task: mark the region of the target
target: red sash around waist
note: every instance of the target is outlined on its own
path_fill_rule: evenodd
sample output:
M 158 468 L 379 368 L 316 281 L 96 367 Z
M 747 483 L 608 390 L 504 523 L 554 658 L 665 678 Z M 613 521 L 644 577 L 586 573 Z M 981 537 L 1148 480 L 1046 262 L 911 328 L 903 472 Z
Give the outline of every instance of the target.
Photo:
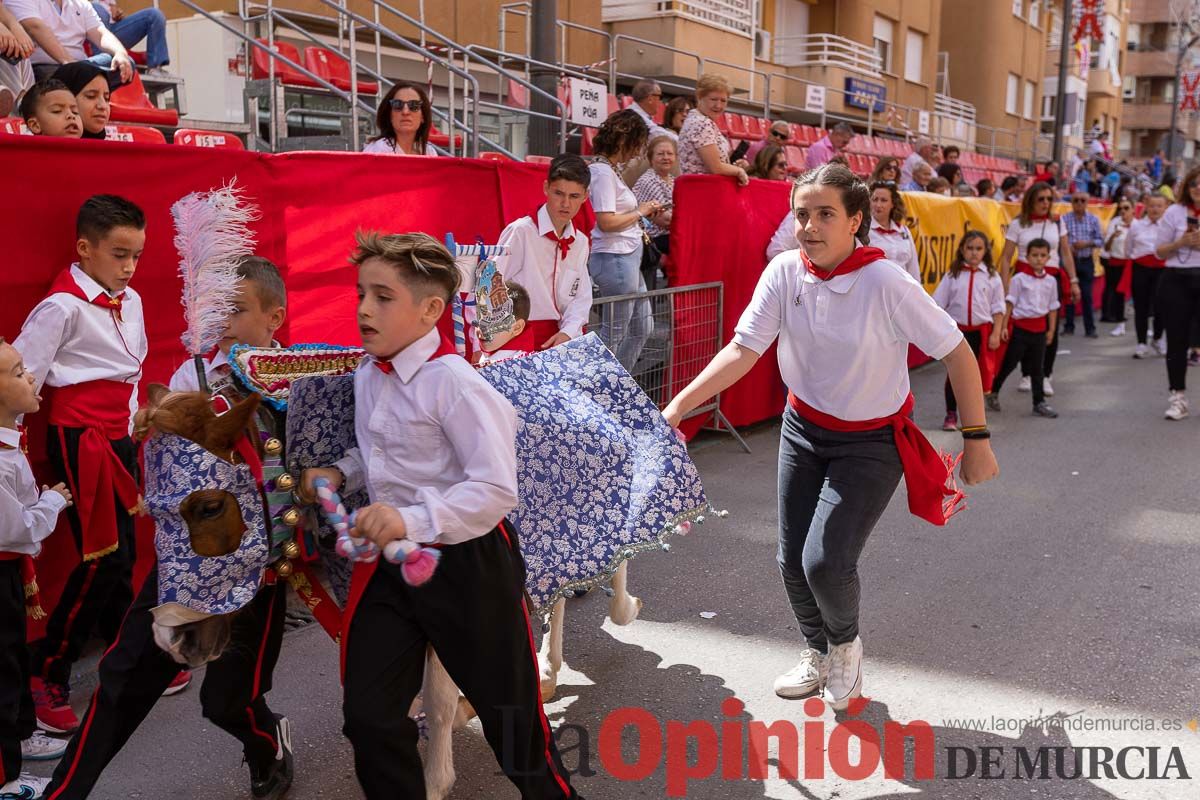
M 1146 268 L 1165 268 L 1165 261 L 1153 254 L 1147 254 L 1133 259 L 1133 263 Z
M 1122 271 L 1114 290 L 1127 298 L 1131 293 L 1132 271 L 1132 260 L 1127 258 L 1109 258 L 1109 267 L 1123 270 Z M 1110 280 L 1112 276 L 1105 274 L 1106 281 Z
M 560 320 L 527 320 L 523 331 L 502 347 L 507 350 L 516 350 L 529 353 L 536 352 L 540 349 L 541 345 L 559 332 Z
M 847 421 L 819 411 L 789 392 L 788 403 L 803 419 L 821 427 L 840 432 L 867 431 L 891 427 L 904 472 L 911 513 L 936 525 L 945 525 L 951 516 L 961 510 L 961 502 L 966 495 L 958 489 L 953 476 L 953 472 L 961 457 L 942 453 L 934 448 L 910 416 L 914 406 L 913 395 L 909 395 L 897 412 L 887 417 L 857 421 Z
M 78 467 L 75 475 L 68 469 L 68 482 L 81 520 L 83 560 L 91 560 L 115 551 L 118 546 L 117 513 L 133 513 L 139 502 L 138 486 L 109 443 L 129 435 L 130 398 L 134 388 L 133 384 L 106 380 L 98 380 L 64 387 L 52 387 L 49 398 L 49 423 L 54 426 L 83 428 L 78 447 Z M 65 439 L 59 431 L 60 441 L 66 458 Z M 122 512 L 116 509 L 116 498 L 123 505 Z
M 1032 333 L 1045 333 L 1048 329 L 1047 319 L 1044 317 L 1026 318 L 1012 318 L 1013 327 Z
M 977 355 L 977 361 L 980 372 L 982 385 L 985 392 L 990 391 L 997 369 L 996 356 L 999 351 L 993 351 L 987 346 L 993 330 L 993 322 L 987 322 L 977 325 L 957 325 L 962 332 L 979 332 L 981 338 L 979 351 Z

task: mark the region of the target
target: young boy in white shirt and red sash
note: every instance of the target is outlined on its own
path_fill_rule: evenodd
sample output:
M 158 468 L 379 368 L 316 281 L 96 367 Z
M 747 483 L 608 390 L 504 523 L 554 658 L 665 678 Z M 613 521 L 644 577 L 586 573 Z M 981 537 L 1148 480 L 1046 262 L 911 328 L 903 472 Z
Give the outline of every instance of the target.
M 57 275 L 47 297 L 32 310 L 14 344 L 49 403 L 48 457 L 57 477 L 72 491 L 76 504 L 67 515 L 81 559 L 68 578 L 42 639 L 32 644 L 32 685 L 39 726 L 51 732 L 70 733 L 79 723 L 69 704 L 69 683 L 72 667 L 94 630 L 111 644 L 132 599 L 132 569 L 135 558 L 133 514 L 140 502 L 137 485 L 137 449 L 129 435 L 147 344 L 140 296 L 129 286 L 145 243 L 145 217 L 131 201 L 112 195 L 95 195 L 82 205 L 76 223 L 78 262 Z
M 525 569 L 515 532 L 504 519 L 517 505 L 515 410 L 434 328 L 462 279 L 453 257 L 440 243 L 424 234 L 361 234 L 352 261 L 358 268 L 358 322 L 367 354 L 355 375 L 355 431 L 358 446 L 332 468 L 306 470 L 301 481 L 305 497 L 312 498 L 315 478 L 326 478 L 334 489 L 367 487 L 371 504 L 358 512 L 353 535 L 371 540 L 381 549 L 399 538 L 441 548 L 437 570 L 427 584 L 408 586 L 399 565 L 383 560 L 356 563 L 343 623 L 344 730 L 353 747 L 357 777 L 368 800 L 425 797 L 416 723 L 406 715 L 421 687 L 428 646 L 433 646 L 450 676 L 477 712 L 487 739 L 507 776 L 527 799 L 577 798 L 562 765 L 541 704 L 539 672 L 524 594 Z

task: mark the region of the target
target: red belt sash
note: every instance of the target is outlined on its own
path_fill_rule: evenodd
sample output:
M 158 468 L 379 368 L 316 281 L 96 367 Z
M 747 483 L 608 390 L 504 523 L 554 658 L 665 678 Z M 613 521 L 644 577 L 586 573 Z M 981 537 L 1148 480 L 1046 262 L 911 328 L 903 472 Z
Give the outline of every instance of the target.
M 138 486 L 109 443 L 129 436 L 130 407 L 129 403 L 134 385 L 105 379 L 62 387 L 54 387 L 50 393 L 48 420 L 51 425 L 84 429 L 78 444 L 78 467 L 75 475 L 68 470 L 68 479 L 82 526 L 82 552 L 84 561 L 98 558 L 116 550 L 118 546 L 116 498 L 120 500 L 124 512 L 132 514 L 139 501 Z
M 1147 254 L 1133 259 L 1133 262 L 1139 266 L 1152 269 L 1165 268 L 1165 261 L 1153 254 Z
M 1032 333 L 1045 333 L 1048 329 L 1047 317 L 1026 318 L 1012 318 L 1013 327 Z
M 1109 258 L 1109 266 L 1122 269 L 1121 275 L 1117 283 L 1114 291 L 1121 294 L 1126 297 L 1129 297 L 1131 293 L 1132 269 L 1132 260 L 1127 258 Z M 1112 276 L 1106 275 L 1106 282 Z
M 936 525 L 945 525 L 951 516 L 961 510 L 960 503 L 966 495 L 957 488 L 952 472 L 961 457 L 941 453 L 928 440 L 910 416 L 914 406 L 913 395 L 909 395 L 896 413 L 882 418 L 858 421 L 843 420 L 815 409 L 789 391 L 788 401 L 791 408 L 807 421 L 830 430 L 845 432 L 876 430 L 891 426 L 904 472 L 911 513 Z
M 560 332 L 560 320 L 527 320 L 523 331 L 503 346 L 504 349 L 520 351 L 530 353 L 538 351 L 544 343 Z
M 993 381 L 997 370 L 996 356 L 998 351 L 991 350 L 988 346 L 988 342 L 991 336 L 993 328 L 992 321 L 976 325 L 957 325 L 962 332 L 980 332 L 981 340 L 977 360 L 980 372 L 982 385 L 985 392 L 990 390 Z

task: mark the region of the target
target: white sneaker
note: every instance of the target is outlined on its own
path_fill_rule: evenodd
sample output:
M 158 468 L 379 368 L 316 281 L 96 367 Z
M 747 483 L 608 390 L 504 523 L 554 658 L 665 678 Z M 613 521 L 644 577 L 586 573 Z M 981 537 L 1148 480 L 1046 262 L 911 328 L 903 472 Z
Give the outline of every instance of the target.
M 21 742 L 22 759 L 30 761 L 53 760 L 61 757 L 67 749 L 67 740 L 50 737 L 39 730 L 35 730 L 31 736 Z
M 863 645 L 860 637 L 856 637 L 853 641 L 840 645 L 830 645 L 829 670 L 826 691 L 831 707 L 835 710 L 845 710 L 852 699 L 862 695 L 862 663 Z
M 172 76 L 164 67 L 155 67 L 147 70 L 145 74 L 152 78 L 168 78 Z
M 1167 344 L 1164 336 L 1154 340 L 1153 346 L 1158 355 L 1165 356 L 1167 353 Z
M 1018 386 L 1018 392 L 1031 392 L 1032 386 L 1030 376 L 1023 376 L 1020 380 Z
M 1188 404 L 1183 391 L 1171 391 L 1169 397 L 1169 406 L 1165 413 L 1165 418 L 1172 420 L 1181 420 L 1189 416 Z
M 1133 358 L 1138 359 L 1144 359 L 1148 357 L 1149 353 L 1149 348 L 1145 343 L 1140 343 L 1136 345 Z
M 1126 327 L 1125 323 L 1118 323 L 1110 332 L 1110 336 L 1119 337 L 1125 335 L 1126 331 Z
M 792 669 L 776 678 L 774 685 L 774 692 L 782 698 L 793 699 L 804 697 L 817 693 L 826 685 L 829 669 L 829 657 L 812 648 L 807 648 L 801 653 L 799 662 Z
M 12 798 L 12 800 L 39 800 L 43 797 L 44 793 L 50 782 L 49 778 L 38 777 L 26 773 L 22 773 L 17 779 L 0 786 L 0 798 Z
M 1051 383 L 1049 376 L 1043 378 L 1043 392 L 1046 397 L 1054 396 L 1054 390 Z

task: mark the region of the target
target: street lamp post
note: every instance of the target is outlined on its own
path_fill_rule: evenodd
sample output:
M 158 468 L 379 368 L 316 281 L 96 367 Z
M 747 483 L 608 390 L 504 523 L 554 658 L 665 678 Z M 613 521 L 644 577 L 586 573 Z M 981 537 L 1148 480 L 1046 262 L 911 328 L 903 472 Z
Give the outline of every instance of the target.
M 1065 122 L 1066 86 L 1071 50 L 1071 28 L 1072 0 L 1063 0 L 1062 19 L 1062 31 L 1060 44 L 1054 124 L 1052 152 L 1052 160 L 1061 166 L 1063 162 L 1062 158 L 1063 144 L 1063 130 Z

